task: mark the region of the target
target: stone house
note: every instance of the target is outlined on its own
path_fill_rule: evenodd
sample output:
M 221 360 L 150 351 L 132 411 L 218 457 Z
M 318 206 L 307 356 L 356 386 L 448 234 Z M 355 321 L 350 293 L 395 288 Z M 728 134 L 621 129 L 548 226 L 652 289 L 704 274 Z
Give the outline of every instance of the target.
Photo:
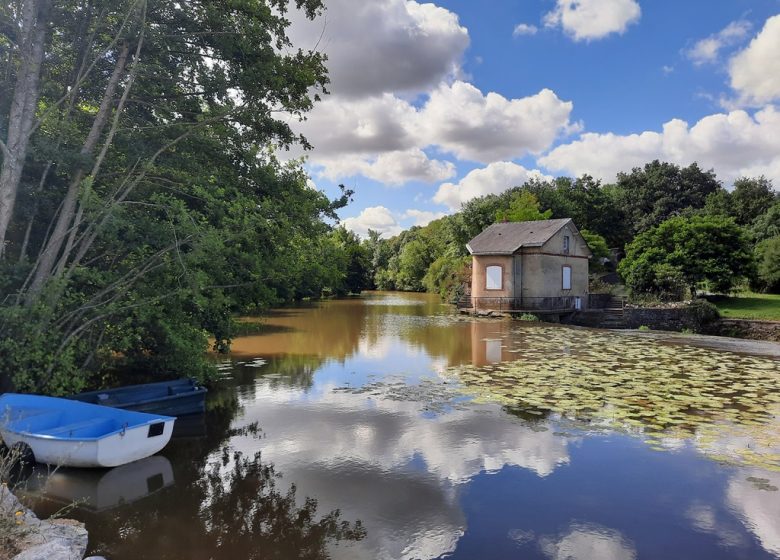
M 491 225 L 467 244 L 467 248 L 472 256 L 471 305 L 473 309 L 543 313 L 562 313 L 586 308 L 588 301 L 589 260 L 592 254 L 585 240 L 570 218 L 539 221 L 500 223 Z

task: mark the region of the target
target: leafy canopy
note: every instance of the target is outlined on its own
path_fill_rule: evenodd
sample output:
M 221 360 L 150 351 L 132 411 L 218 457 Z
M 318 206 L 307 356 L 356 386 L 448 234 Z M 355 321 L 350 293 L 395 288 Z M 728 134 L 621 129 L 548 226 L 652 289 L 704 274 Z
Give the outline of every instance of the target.
M 619 271 L 632 291 L 643 292 L 667 293 L 683 286 L 695 294 L 698 283 L 707 282 L 709 290 L 721 293 L 729 292 L 740 280 L 751 276 L 753 262 L 750 244 L 746 232 L 729 217 L 693 215 L 689 217 L 673 217 L 639 235 L 626 247 L 626 256 L 619 265 Z

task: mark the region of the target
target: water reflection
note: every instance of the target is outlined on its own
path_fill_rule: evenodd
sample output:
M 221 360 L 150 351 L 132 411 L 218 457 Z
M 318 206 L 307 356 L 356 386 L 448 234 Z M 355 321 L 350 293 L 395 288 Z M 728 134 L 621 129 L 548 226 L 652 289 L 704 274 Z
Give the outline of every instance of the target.
M 636 558 L 636 552 L 632 544 L 628 541 L 617 531 L 591 524 L 575 524 L 565 534 L 557 538 L 543 537 L 540 541 L 540 545 L 545 554 L 552 560 L 632 560 Z
M 55 509 L 73 504 L 96 513 L 132 503 L 174 484 L 173 470 L 169 460 L 162 456 L 153 456 L 126 465 L 110 469 L 58 469 L 51 472 L 45 467 L 38 467 L 24 485 L 25 499 L 51 501 Z
M 701 446 L 733 446 L 734 431 L 726 431 L 723 440 L 703 438 L 693 429 L 683 438 L 659 438 L 654 449 L 632 434 L 569 420 L 560 412 L 517 406 L 517 401 L 478 403 L 464 395 L 464 387 L 445 372 L 450 366 L 483 365 L 486 377 L 529 351 L 551 358 L 575 357 L 581 349 L 579 331 L 563 328 L 546 332 L 504 321 L 459 318 L 428 295 L 372 294 L 365 300 L 332 301 L 279 312 L 271 316 L 269 332 L 235 340 L 232 357 L 220 366 L 224 380 L 209 396 L 204 437 L 174 441 L 165 451 L 176 483 L 121 508 L 80 514 L 87 521 L 93 550 L 115 560 L 142 558 L 214 558 L 455 559 L 658 558 L 715 559 L 780 557 L 776 476 L 763 469 L 727 465 L 704 458 Z M 505 379 L 502 390 L 527 384 L 526 378 Z M 559 386 L 551 373 L 548 386 L 553 397 Z M 547 339 L 541 346 L 535 332 Z
M 433 558 L 451 551 L 465 528 L 465 520 L 459 504 L 459 486 L 480 473 L 496 472 L 508 465 L 527 469 L 543 477 L 568 462 L 567 440 L 546 427 L 511 421 L 489 408 L 470 407 L 432 416 L 422 413 L 427 401 L 424 388 L 405 398 L 392 390 L 398 385 L 373 385 L 370 393 L 353 393 L 320 388 L 315 392 L 292 388 L 285 391 L 260 381 L 251 392 L 241 397 L 245 420 L 259 422 L 268 437 L 261 442 L 254 440 L 233 441 L 236 448 L 250 454 L 256 445 L 262 449 L 263 456 L 278 466 L 304 494 L 315 496 L 329 508 L 339 508 L 352 517 L 361 519 L 369 530 L 366 539 L 353 548 L 358 557 L 400 558 L 405 557 Z
M 765 549 L 780 558 L 780 473 L 756 469 L 736 473 L 730 481 L 727 492 L 727 501 L 742 519 L 747 527 L 756 535 Z

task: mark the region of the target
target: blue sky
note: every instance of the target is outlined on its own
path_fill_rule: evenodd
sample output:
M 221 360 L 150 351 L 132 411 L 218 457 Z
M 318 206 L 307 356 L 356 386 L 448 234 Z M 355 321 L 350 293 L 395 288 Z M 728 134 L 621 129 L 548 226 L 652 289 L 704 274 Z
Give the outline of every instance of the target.
M 363 235 L 370 226 L 388 235 L 458 209 L 465 200 L 523 183 L 528 177 L 591 174 L 607 182 L 614 179 L 615 173 L 657 158 L 686 165 L 694 161 L 714 169 L 727 187 L 738 176 L 763 174 L 780 184 L 780 0 L 673 1 L 663 0 L 492 0 L 440 0 L 434 4 L 403 0 L 326 0 L 327 14 L 312 24 L 295 19 L 291 37 L 302 47 L 317 45 L 328 54 L 332 80 L 331 93 L 299 127 L 316 148 L 308 156 L 307 167 L 316 186 L 334 195 L 340 182 L 355 190 L 355 202 L 342 212 L 345 225 Z

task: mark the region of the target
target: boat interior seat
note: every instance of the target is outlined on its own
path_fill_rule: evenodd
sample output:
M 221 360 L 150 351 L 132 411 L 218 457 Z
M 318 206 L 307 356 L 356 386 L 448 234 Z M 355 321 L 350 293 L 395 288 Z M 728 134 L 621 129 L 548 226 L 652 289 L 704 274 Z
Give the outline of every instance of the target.
M 95 437 L 120 428 L 120 424 L 115 419 L 99 418 L 86 419 L 68 424 L 56 426 L 39 432 L 42 435 L 61 437 Z
M 52 427 L 60 423 L 61 416 L 61 412 L 42 409 L 29 409 L 25 410 L 19 410 L 5 417 L 0 418 L 0 424 L 6 424 L 9 428 L 20 431 L 35 431 Z

